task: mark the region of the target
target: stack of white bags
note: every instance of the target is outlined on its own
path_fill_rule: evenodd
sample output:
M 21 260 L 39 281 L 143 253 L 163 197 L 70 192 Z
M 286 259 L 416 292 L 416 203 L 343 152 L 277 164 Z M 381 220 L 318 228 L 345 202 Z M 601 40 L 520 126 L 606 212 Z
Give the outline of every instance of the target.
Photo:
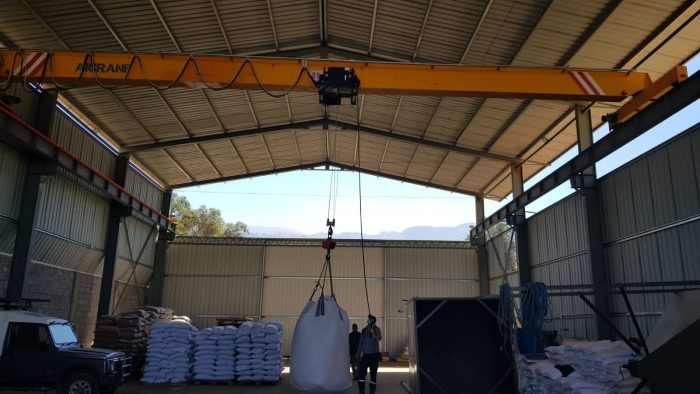
M 266 344 L 265 345 L 263 364 L 263 381 L 274 382 L 279 381 L 282 373 L 282 357 L 281 353 L 283 342 L 283 326 L 278 323 L 269 322 L 264 324 L 264 330 L 265 336 L 257 340 L 258 342 Z
M 247 322 L 239 327 L 235 343 L 236 355 L 235 368 L 238 382 L 277 382 L 280 378 L 282 367 L 281 360 L 282 326 L 277 323 L 257 323 Z
M 218 326 L 211 328 L 206 328 L 198 332 L 194 339 L 195 347 L 195 353 L 193 369 L 194 379 L 198 381 L 233 381 L 235 377 L 235 341 L 237 337 L 237 328 L 233 326 Z
M 632 377 L 627 369 L 621 367 L 630 360 L 639 358 L 623 341 L 598 341 L 596 342 L 573 342 L 558 346 L 547 347 L 545 350 L 549 359 L 540 361 L 519 363 L 520 384 L 522 393 L 548 393 L 557 394 L 561 393 L 588 394 L 628 394 L 641 382 L 638 378 Z M 569 365 L 574 371 L 565 377 L 554 365 Z
M 199 330 L 187 322 L 179 319 L 170 321 L 159 321 L 153 324 L 151 336 L 148 341 L 147 356 L 147 364 L 141 381 L 147 383 L 184 383 L 190 380 L 193 350 L 194 344 L 193 339 Z

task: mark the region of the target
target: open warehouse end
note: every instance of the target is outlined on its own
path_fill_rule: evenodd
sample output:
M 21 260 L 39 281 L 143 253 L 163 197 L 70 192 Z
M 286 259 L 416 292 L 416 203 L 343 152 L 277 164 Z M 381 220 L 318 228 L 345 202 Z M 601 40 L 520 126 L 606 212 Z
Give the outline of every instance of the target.
M 700 242 L 700 1 L 561 0 L 0 0 L 0 391 L 53 390 L 59 393 L 262 392 L 563 394 L 700 393 Z

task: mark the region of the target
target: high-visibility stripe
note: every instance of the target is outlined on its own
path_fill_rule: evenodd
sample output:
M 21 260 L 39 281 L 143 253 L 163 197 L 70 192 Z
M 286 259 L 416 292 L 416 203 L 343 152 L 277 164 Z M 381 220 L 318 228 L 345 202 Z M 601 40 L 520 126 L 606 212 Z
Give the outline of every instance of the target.
M 589 95 L 593 95 L 595 93 L 594 92 L 591 87 L 587 84 L 583 77 L 576 71 L 571 71 L 570 74 L 581 90 L 585 92 L 585 93 Z
M 605 92 L 590 74 L 589 72 L 583 71 L 573 71 L 568 72 L 582 91 L 589 95 L 605 95 Z
M 24 57 L 22 57 L 22 61 L 20 63 L 15 69 L 13 73 L 13 75 L 17 76 L 21 75 L 22 70 L 32 61 L 37 54 L 36 52 L 30 52 Z
M 604 90 L 600 87 L 593 77 L 591 76 L 589 72 L 583 72 L 583 75 L 585 78 L 590 84 L 594 90 L 598 95 L 603 95 L 605 94 Z
M 38 70 L 45 62 L 47 57 L 47 53 L 46 52 L 42 52 L 39 56 L 35 56 L 33 64 L 29 65 L 25 69 L 23 73 L 23 76 L 29 76 L 33 74 L 35 70 Z

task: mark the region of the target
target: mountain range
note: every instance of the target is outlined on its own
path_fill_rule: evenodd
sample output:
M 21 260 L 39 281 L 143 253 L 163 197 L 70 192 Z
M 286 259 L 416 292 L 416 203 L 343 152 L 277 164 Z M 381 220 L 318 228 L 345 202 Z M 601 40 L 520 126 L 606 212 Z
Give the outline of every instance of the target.
M 377 234 L 364 234 L 364 239 L 387 240 L 433 240 L 456 241 L 462 241 L 468 238 L 471 223 L 465 223 L 454 227 L 444 226 L 416 226 L 407 228 L 400 232 L 394 231 L 384 231 Z M 327 237 L 327 232 L 320 232 L 312 234 L 308 234 L 298 231 L 282 227 L 274 227 L 250 225 L 247 237 L 262 238 L 309 238 L 316 239 Z M 360 239 L 360 232 L 342 232 L 333 234 L 335 239 Z

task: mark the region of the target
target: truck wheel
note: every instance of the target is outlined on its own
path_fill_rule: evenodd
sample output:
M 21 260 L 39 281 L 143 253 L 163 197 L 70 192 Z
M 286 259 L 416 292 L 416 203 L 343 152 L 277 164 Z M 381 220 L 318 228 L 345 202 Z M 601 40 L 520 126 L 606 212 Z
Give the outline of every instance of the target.
M 82 372 L 80 373 L 75 373 L 69 376 L 65 381 L 61 390 L 61 394 L 99 394 L 99 386 L 97 381 L 94 376 L 88 373 Z

